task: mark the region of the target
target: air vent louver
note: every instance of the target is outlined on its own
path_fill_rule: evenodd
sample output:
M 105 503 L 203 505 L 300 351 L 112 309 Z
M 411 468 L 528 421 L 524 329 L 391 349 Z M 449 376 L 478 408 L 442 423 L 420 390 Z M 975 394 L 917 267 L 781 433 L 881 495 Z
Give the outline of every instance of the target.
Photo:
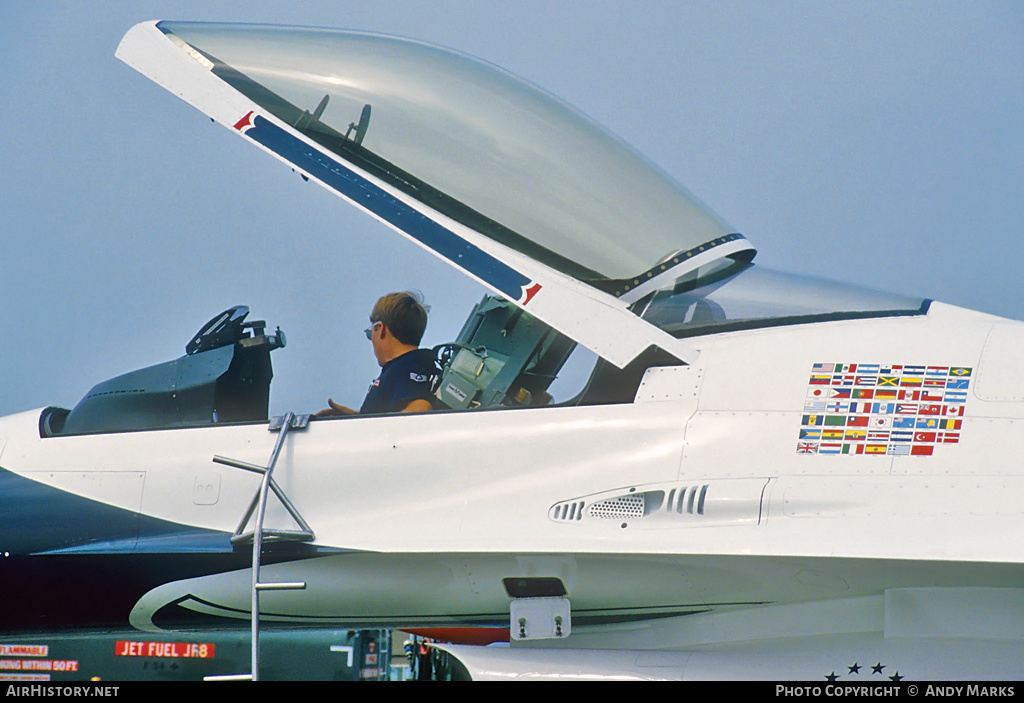
M 643 494 L 632 494 L 600 501 L 589 505 L 588 516 L 603 519 L 637 519 L 644 516 L 645 502 Z

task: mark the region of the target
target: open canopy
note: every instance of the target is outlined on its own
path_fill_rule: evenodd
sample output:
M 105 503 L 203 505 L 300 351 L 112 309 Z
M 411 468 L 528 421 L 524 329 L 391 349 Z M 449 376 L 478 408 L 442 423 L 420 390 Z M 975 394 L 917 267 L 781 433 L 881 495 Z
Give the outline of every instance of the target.
M 695 335 L 759 326 L 896 314 L 921 314 L 926 304 L 765 272 L 750 266 L 755 253 L 750 244 L 676 182 L 601 127 L 561 101 L 497 67 L 465 55 L 407 39 L 340 30 L 148 21 L 132 28 L 117 49 L 121 59 L 214 119 L 442 258 L 562 334 L 623 369 L 652 346 L 687 364 L 699 356 Z
M 728 254 L 749 259 L 754 253 L 748 242 L 668 176 L 607 131 L 565 103 L 497 67 L 473 58 L 412 40 L 339 30 L 161 22 L 157 28 L 206 68 L 268 112 L 338 156 L 454 220 L 541 263 L 624 299 L 633 299 L 689 270 L 694 257 L 715 248 L 714 259 Z

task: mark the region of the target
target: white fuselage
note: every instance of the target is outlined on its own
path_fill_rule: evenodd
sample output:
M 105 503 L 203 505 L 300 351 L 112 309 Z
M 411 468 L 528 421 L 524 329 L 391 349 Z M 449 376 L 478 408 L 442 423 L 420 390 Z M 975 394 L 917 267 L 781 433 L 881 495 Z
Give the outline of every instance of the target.
M 1024 420 L 1024 389 L 1001 381 L 1013 372 L 1010 341 L 1024 337 L 1021 324 L 934 303 L 927 316 L 831 322 L 737 332 L 702 338 L 697 364 L 649 369 L 633 403 L 355 417 L 316 421 L 289 436 L 274 473 L 276 482 L 315 533 L 316 558 L 270 564 L 264 568 L 277 581 L 299 576 L 309 584 L 305 592 L 264 595 L 268 620 L 336 623 L 424 624 L 502 622 L 510 605 L 501 578 L 547 576 L 561 578 L 580 624 L 587 616 L 681 614 L 765 603 L 783 604 L 882 594 L 889 589 L 929 586 L 1010 588 L 1019 584 L 1024 571 L 1024 546 L 1012 538 L 1024 525 L 1018 497 L 1024 485 L 1015 450 Z M 276 438 L 263 423 L 154 431 L 39 438 L 37 411 L 5 418 L 0 425 L 0 467 L 75 496 L 183 526 L 227 534 L 234 532 L 259 485 L 259 476 L 212 462 L 214 455 L 264 465 Z M 936 445 L 930 456 L 797 453 L 811 367 L 823 361 L 968 367 L 974 370 L 956 445 Z M 161 585 L 139 600 L 131 624 L 152 628 L 147 615 L 187 593 L 208 604 L 187 608 L 247 618 L 250 576 L 237 570 Z M 293 518 L 271 497 L 266 528 L 295 529 Z M 72 551 L 89 552 L 86 537 Z

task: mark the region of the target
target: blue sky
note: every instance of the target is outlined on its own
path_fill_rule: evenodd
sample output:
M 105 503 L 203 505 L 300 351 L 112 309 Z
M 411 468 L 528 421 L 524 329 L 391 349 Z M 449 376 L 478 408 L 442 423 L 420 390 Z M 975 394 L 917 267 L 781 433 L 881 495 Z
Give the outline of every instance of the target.
M 271 412 L 317 410 L 328 396 L 356 406 L 377 369 L 362 331 L 374 299 L 394 289 L 419 288 L 434 308 L 425 344 L 452 339 L 483 289 L 209 120 L 116 60 L 113 51 L 131 24 L 150 19 L 257 22 L 353 28 L 415 37 L 487 59 L 553 92 L 616 132 L 694 192 L 759 248 L 759 264 L 930 298 L 1024 320 L 1024 289 L 1019 272 L 1024 251 L 1024 5 L 1014 2 L 406 2 L 7 2 L 0 34 L 1 127 L 0 160 L 0 415 L 52 404 L 72 407 L 92 385 L 111 376 L 180 356 L 191 334 L 218 311 L 248 303 L 255 317 L 284 328 L 290 345 L 276 354 Z

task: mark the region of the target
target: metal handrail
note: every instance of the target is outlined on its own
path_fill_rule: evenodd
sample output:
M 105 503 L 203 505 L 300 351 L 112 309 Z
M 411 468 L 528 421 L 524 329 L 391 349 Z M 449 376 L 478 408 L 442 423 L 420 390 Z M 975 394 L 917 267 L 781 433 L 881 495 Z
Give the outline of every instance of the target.
M 283 506 L 299 526 L 300 530 L 296 531 L 278 530 L 274 531 L 275 536 L 282 538 L 294 538 L 298 541 L 311 541 L 315 538 L 315 534 L 276 482 L 271 478 L 269 482 L 270 488 L 280 501 Z M 256 508 L 260 497 L 259 491 L 253 498 L 247 510 L 232 536 L 231 541 L 235 544 L 245 541 L 251 536 L 252 532 L 242 532 Z M 220 464 L 266 475 L 268 474 L 268 468 L 217 455 L 212 460 Z M 282 427 L 282 435 L 286 432 Z
M 267 428 L 273 431 L 278 428 L 280 431 L 267 467 L 262 467 L 219 456 L 214 457 L 213 462 L 262 474 L 263 478 L 259 489 L 231 539 L 233 544 L 243 541 L 251 534 L 253 541 L 251 601 L 251 674 L 206 677 L 205 680 L 246 680 L 259 681 L 259 591 L 264 590 L 305 590 L 306 582 L 263 582 L 259 581 L 263 537 L 309 541 L 315 539 L 315 534 L 271 477 L 289 431 L 295 422 L 299 428 L 305 428 L 309 416 L 299 416 L 297 424 L 295 414 L 288 412 L 281 421 L 276 417 Z M 297 531 L 279 530 L 265 530 L 264 523 L 267 500 L 272 490 L 301 529 Z M 252 533 L 242 533 L 255 509 L 256 514 Z

